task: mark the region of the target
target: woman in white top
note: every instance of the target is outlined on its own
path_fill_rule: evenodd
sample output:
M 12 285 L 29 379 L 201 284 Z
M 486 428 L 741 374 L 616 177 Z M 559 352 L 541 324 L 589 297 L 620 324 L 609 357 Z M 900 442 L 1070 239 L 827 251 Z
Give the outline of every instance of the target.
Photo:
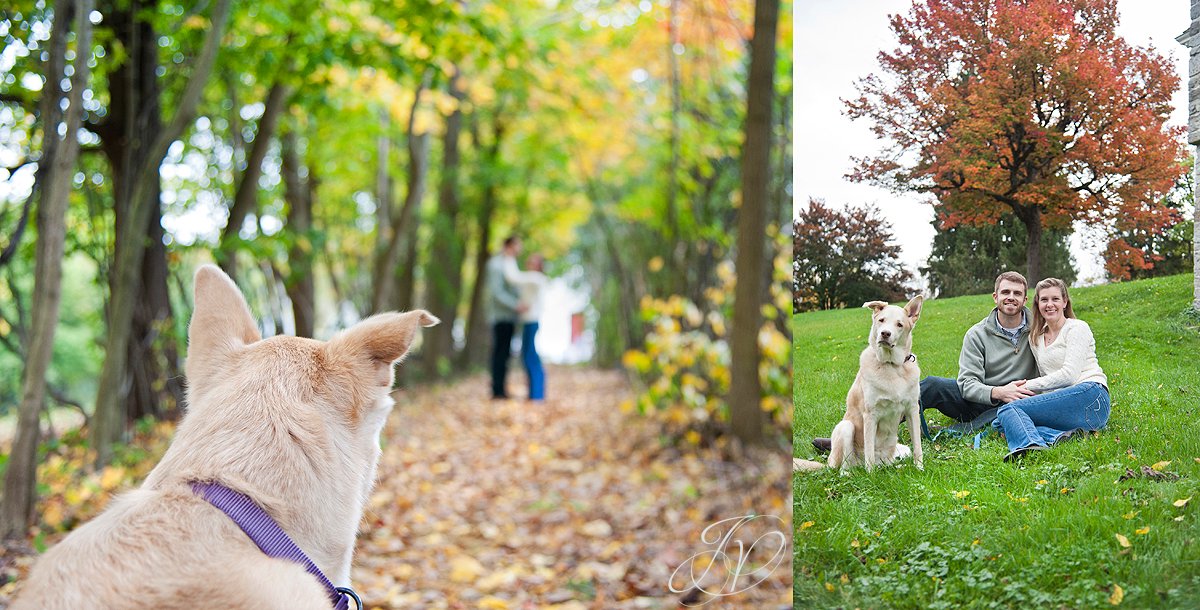
M 1035 286 L 1033 323 L 1029 339 L 1041 376 L 1024 382 L 1025 387 L 1038 394 L 1008 403 L 998 410 L 994 426 L 1003 429 L 1010 451 L 1004 459 L 1009 461 L 1031 450 L 1043 449 L 1079 430 L 1099 430 L 1107 424 L 1111 407 L 1106 377 L 1097 360 L 1094 336 L 1088 324 L 1075 317 L 1066 285 L 1062 280 L 1048 277 Z
M 522 327 L 521 357 L 527 373 L 529 382 L 529 399 L 533 401 L 542 401 L 545 397 L 545 375 L 543 366 L 536 349 L 535 341 L 542 309 L 542 294 L 548 278 L 542 273 L 544 259 L 540 255 L 532 254 L 527 261 L 527 271 L 520 271 L 517 267 L 515 259 L 504 267 L 505 279 L 516 287 L 519 295 L 519 302 L 525 307 L 520 316 Z

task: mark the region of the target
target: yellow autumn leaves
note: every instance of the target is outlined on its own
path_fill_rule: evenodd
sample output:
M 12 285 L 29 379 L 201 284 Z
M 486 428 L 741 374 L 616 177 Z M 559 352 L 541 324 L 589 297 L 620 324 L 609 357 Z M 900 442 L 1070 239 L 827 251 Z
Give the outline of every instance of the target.
M 731 299 L 737 280 L 732 263 L 724 260 L 715 270 L 717 285 L 706 289 L 703 302 L 696 303 L 680 295 L 663 298 L 643 297 L 640 304 L 640 314 L 649 331 L 642 348 L 627 351 L 622 358 L 622 365 L 640 384 L 640 393 L 633 399 L 621 404 L 622 411 L 639 413 L 660 421 L 667 435 L 691 445 L 698 445 L 717 436 L 729 417 L 725 399 L 731 381 L 728 333 L 733 304 Z M 790 267 L 785 248 L 779 248 L 774 262 L 770 302 L 763 305 L 764 322 L 757 335 L 761 355 L 759 373 L 764 389 L 759 405 L 783 431 L 791 424 L 791 342 L 776 323 L 789 298 Z M 662 257 L 653 257 L 645 265 L 651 274 L 666 272 Z

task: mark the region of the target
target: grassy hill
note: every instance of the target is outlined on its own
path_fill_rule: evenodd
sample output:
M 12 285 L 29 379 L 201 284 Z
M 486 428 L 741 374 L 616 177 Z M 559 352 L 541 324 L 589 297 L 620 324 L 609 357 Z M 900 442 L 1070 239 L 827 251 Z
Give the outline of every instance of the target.
M 843 477 L 832 470 L 794 474 L 794 604 L 796 608 L 1100 608 L 1115 603 L 1130 608 L 1200 608 L 1200 340 L 1200 318 L 1184 312 L 1191 301 L 1191 274 L 1070 291 L 1077 316 L 1093 326 L 1100 364 L 1109 378 L 1113 409 L 1108 429 L 1031 455 L 1016 465 L 1001 462 L 1007 448 L 997 433 L 990 433 L 977 452 L 962 438 L 926 443 L 924 473 L 907 463 Z M 794 317 L 794 450 L 797 457 L 817 459 L 809 440 L 827 435 L 844 413 L 844 398 L 856 372 L 858 354 L 866 344 L 870 321 L 867 309 L 805 313 Z M 990 295 L 927 301 L 913 337 L 923 375 L 955 376 L 963 332 L 992 309 Z M 948 423 L 937 411 L 929 411 L 930 426 Z M 1161 478 L 1142 475 L 1142 466 L 1155 467 Z M 1128 469 L 1140 476 L 1120 480 Z

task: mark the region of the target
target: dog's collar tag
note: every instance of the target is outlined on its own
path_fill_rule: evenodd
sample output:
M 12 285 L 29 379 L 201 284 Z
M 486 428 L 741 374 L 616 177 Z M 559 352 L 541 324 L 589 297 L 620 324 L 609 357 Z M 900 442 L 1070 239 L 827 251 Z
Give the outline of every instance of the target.
M 918 360 L 917 359 L 914 353 L 910 353 L 905 359 L 904 362 L 906 363 L 911 362 L 915 362 Z
M 349 587 L 336 587 L 300 548 L 296 545 L 282 528 L 260 506 L 247 496 L 218 483 L 193 481 L 189 483 L 193 492 L 223 512 L 269 557 L 288 559 L 301 565 L 323 585 L 335 610 L 348 610 L 348 599 L 354 599 L 358 610 L 363 607 L 359 596 Z

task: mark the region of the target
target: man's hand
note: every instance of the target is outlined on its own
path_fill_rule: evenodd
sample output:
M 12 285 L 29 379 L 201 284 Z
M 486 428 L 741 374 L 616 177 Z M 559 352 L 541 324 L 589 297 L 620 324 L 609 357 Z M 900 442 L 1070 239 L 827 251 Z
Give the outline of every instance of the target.
M 1034 395 L 1034 392 L 1024 387 L 1027 380 L 1022 379 L 1011 382 L 1003 386 L 999 386 L 991 388 L 991 396 L 992 400 L 1005 404 L 1027 397 Z
M 529 305 L 525 303 L 518 303 L 515 311 L 519 314 L 523 314 L 529 310 Z

